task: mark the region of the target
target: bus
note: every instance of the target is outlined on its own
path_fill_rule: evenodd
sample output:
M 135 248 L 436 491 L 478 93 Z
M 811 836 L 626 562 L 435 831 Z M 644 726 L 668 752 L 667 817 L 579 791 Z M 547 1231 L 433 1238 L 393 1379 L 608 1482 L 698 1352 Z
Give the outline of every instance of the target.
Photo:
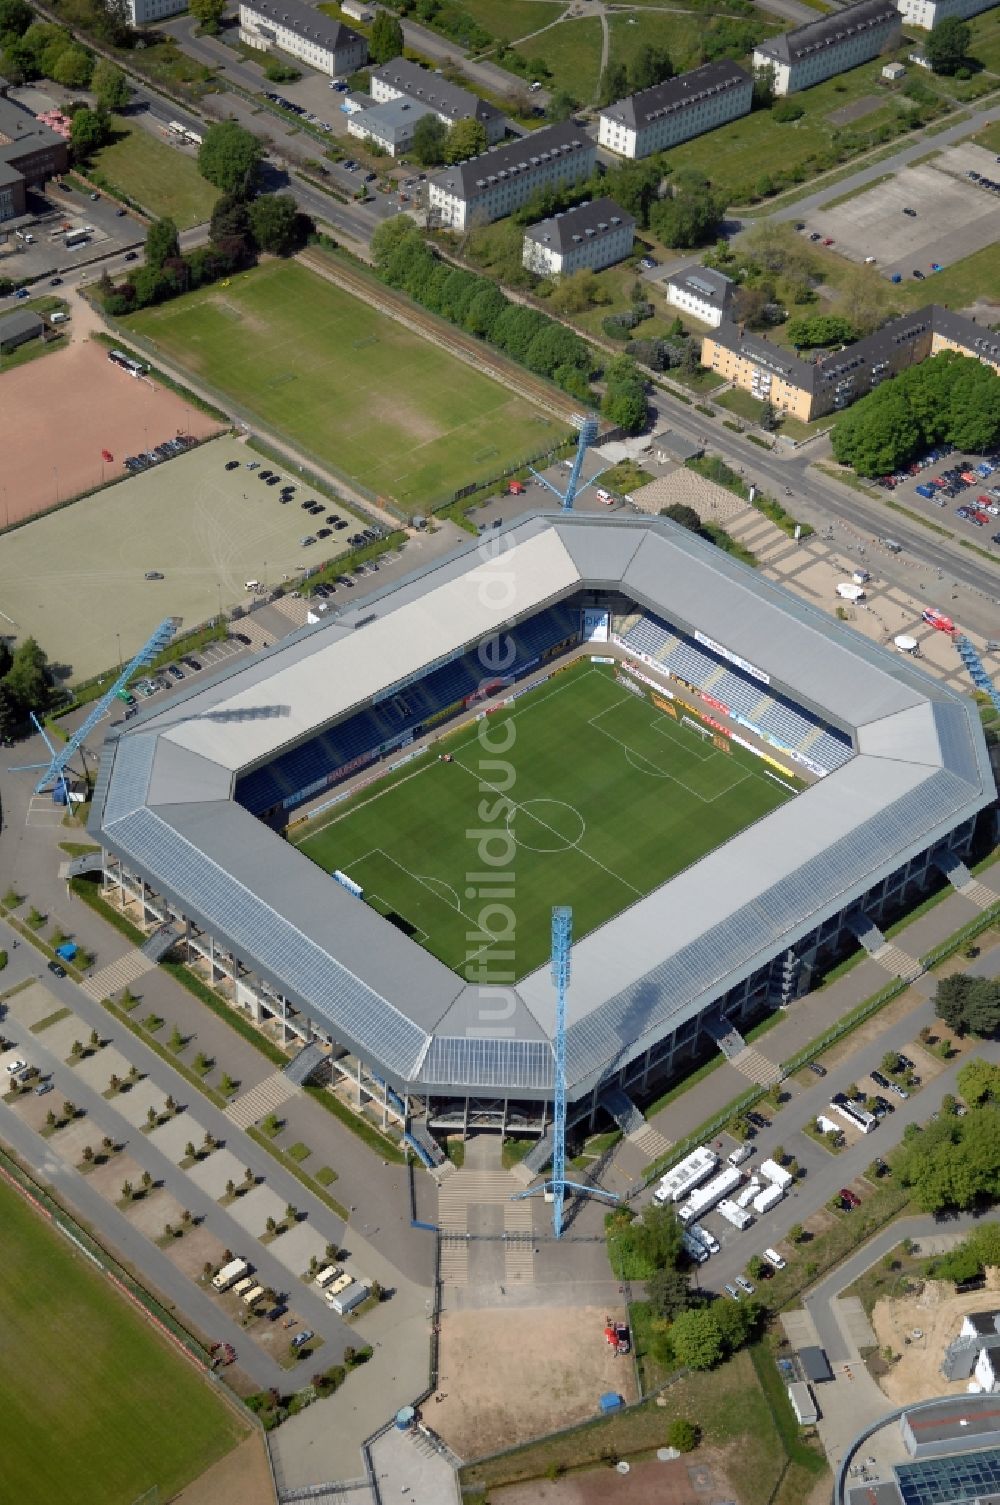
M 91 230 L 84 228 L 67 231 L 64 240 L 64 244 L 67 249 L 75 247 L 89 242 Z
M 149 368 L 125 352 L 117 349 L 113 349 L 108 352 L 108 359 L 113 363 L 119 366 L 135 378 L 145 375 Z

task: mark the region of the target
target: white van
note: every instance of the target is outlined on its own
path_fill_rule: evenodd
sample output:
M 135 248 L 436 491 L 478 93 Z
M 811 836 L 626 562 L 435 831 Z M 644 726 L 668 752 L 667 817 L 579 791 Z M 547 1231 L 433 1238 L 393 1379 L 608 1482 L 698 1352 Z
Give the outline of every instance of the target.
M 60 324 L 69 321 L 69 314 L 65 312 L 56 312 L 50 315 L 50 323 L 54 325 Z
M 774 1248 L 766 1248 L 763 1252 L 762 1257 L 777 1270 L 783 1270 L 786 1266 L 786 1261 Z
M 332 1283 L 341 1273 L 340 1268 L 331 1264 L 320 1271 L 315 1277 L 315 1284 L 323 1290 Z
M 248 580 L 244 582 L 244 589 L 249 592 L 255 592 L 261 589 L 261 583 L 257 580 Z

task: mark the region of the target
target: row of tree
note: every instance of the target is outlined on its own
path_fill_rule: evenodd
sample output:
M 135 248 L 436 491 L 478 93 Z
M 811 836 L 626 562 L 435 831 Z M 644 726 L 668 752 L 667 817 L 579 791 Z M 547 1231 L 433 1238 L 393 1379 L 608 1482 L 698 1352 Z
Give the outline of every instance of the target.
M 968 1209 L 981 1202 L 996 1201 L 1000 1195 L 1000 1109 L 990 1101 L 981 1106 L 970 1107 L 963 1117 L 945 1113 L 922 1129 L 915 1125 L 907 1126 L 902 1144 L 894 1160 L 893 1168 L 901 1184 L 912 1189 L 913 1200 L 925 1212 L 937 1212 L 947 1208 Z
M 831 436 L 834 457 L 864 476 L 878 476 L 891 472 L 936 444 L 947 442 L 959 449 L 983 454 L 1000 444 L 1000 376 L 974 358 L 945 350 L 930 359 L 908 369 L 859 400 L 839 418 Z
M 45 76 L 69 89 L 91 89 L 97 97 L 98 107 L 109 111 L 120 108 L 128 101 L 130 90 L 123 72 L 110 62 L 96 59 L 90 51 L 74 40 L 70 31 L 65 27 L 37 19 L 25 0 L 0 0 L 0 67 L 4 76 L 16 83 L 25 83 Z
M 964 1239 L 945 1254 L 927 1261 L 926 1272 L 933 1279 L 951 1280 L 957 1283 L 978 1279 L 986 1269 L 1000 1266 L 1000 1222 L 988 1222 L 977 1227 Z

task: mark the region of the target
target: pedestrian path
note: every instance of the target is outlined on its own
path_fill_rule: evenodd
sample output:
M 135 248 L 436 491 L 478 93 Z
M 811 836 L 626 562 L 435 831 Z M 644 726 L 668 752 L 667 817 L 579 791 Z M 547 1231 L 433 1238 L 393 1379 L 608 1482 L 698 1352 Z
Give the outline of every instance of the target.
M 464 1285 L 469 1284 L 468 1240 L 465 1235 L 467 1231 L 464 1226 L 450 1229 L 446 1234 L 442 1228 L 440 1255 L 440 1278 L 443 1284 Z
M 155 963 L 136 948 L 83 980 L 82 989 L 95 1001 L 100 1002 L 125 989 L 155 968 Z
M 967 898 L 980 909 L 985 911 L 1000 901 L 1000 896 L 974 877 L 973 879 L 959 890 L 963 897 Z
M 276 1071 L 232 1102 L 225 1110 L 226 1117 L 237 1127 L 245 1129 L 267 1115 L 301 1090 L 297 1084 L 291 1081 L 283 1071 Z
M 901 948 L 889 942 L 873 955 L 873 959 L 893 977 L 899 977 L 907 981 L 913 981 L 923 973 L 924 969 L 921 963 Z
M 504 1209 L 504 1230 L 507 1237 L 505 1248 L 505 1278 L 508 1283 L 529 1282 L 534 1279 L 534 1243 L 531 1206 L 528 1200 L 506 1202 Z

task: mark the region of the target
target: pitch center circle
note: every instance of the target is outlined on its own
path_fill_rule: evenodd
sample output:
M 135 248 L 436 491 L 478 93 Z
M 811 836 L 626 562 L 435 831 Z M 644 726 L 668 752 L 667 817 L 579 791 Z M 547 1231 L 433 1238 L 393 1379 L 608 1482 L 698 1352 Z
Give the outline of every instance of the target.
M 553 854 L 578 847 L 586 831 L 586 822 L 576 807 L 564 801 L 547 798 L 535 798 L 511 809 L 507 816 L 507 827 L 521 849 L 542 854 Z

